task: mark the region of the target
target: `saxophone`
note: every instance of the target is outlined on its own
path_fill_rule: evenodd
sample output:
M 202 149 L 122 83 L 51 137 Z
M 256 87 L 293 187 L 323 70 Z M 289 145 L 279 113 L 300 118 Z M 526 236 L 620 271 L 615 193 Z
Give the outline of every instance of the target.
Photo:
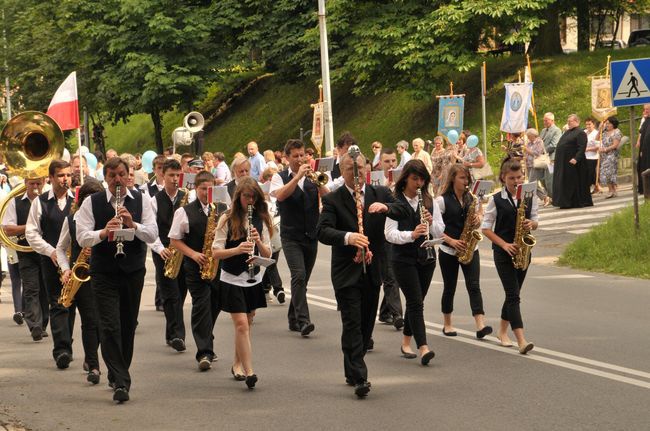
M 218 259 L 215 259 L 212 254 L 212 244 L 214 240 L 217 225 L 218 213 L 215 203 L 210 205 L 211 211 L 208 217 L 206 228 L 206 230 L 202 252 L 206 257 L 207 261 L 205 265 L 201 266 L 200 273 L 202 279 L 210 281 L 216 277 L 218 266 Z
M 526 203 L 524 198 L 522 198 L 517 211 L 515 236 L 513 243 L 519 248 L 516 254 L 512 256 L 513 265 L 515 269 L 527 270 L 530 262 L 531 251 L 537 240 L 532 236 L 528 230 L 524 228 L 524 224 L 526 217 L 525 213 L 526 209 Z
M 177 279 L 183 260 L 183 254 L 176 248 L 170 245 L 167 249 L 172 255 L 165 261 L 164 266 L 164 276 L 171 279 Z M 186 205 L 188 200 L 189 194 L 187 190 L 181 189 L 185 191 L 185 194 L 181 200 L 179 207 L 182 207 Z
M 467 188 L 466 190 L 471 199 L 468 208 L 462 233 L 461 234 L 459 240 L 465 242 L 466 246 L 465 252 L 457 254 L 458 260 L 461 264 L 467 265 L 472 261 L 476 245 L 483 239 L 483 235 L 478 231 L 474 225 L 473 219 L 475 218 L 476 210 L 476 205 L 478 202 L 478 198 Z
M 72 271 L 70 277 L 67 282 L 63 285 L 60 296 L 58 300 L 59 304 L 67 308 L 71 306 L 75 296 L 82 284 L 90 280 L 91 277 L 89 272 L 90 268 L 88 262 L 88 256 L 84 253 L 87 249 L 83 248 L 75 262 L 71 270 Z

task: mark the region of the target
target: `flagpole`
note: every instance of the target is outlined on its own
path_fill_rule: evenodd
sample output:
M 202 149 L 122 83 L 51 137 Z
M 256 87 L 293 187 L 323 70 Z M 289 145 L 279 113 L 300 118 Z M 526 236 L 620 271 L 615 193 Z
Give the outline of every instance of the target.
M 82 144 L 81 139 L 81 132 L 80 128 L 77 128 L 78 146 L 78 151 L 80 167 L 80 184 L 82 187 L 84 183 L 83 164 L 83 159 L 81 151 Z
M 534 82 L 532 74 L 532 69 L 530 61 L 530 58 L 528 54 L 526 54 L 528 69 L 530 77 L 531 83 L 533 83 L 533 88 L 531 88 L 531 99 L 532 103 L 533 113 L 535 124 L 536 129 L 539 131 L 538 120 L 536 112 L 535 100 L 534 95 Z
M 325 144 L 326 154 L 331 155 L 333 151 L 334 143 L 333 121 L 332 110 L 332 101 L 330 81 L 329 59 L 327 34 L 325 0 L 318 0 L 318 9 L 320 40 L 321 67 L 322 73 L 322 81 L 324 92 L 324 120 Z
M 482 128 L 484 152 L 484 157 L 487 164 L 487 136 L 486 113 L 486 62 L 483 63 L 481 70 L 481 76 L 482 98 Z

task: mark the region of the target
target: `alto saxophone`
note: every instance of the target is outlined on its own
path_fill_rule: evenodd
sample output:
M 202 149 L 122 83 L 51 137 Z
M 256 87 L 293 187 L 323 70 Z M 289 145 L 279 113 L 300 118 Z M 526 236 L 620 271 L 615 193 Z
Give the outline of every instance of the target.
M 513 265 L 516 269 L 527 270 L 529 265 L 532 248 L 536 244 L 536 240 L 524 226 L 524 224 L 526 217 L 526 203 L 524 198 L 522 198 L 519 204 L 517 211 L 515 235 L 513 243 L 519 248 L 516 254 L 512 256 Z
M 252 242 L 253 215 L 253 206 L 249 204 L 247 207 L 247 218 L 248 220 L 247 235 L 246 242 Z M 249 261 L 247 269 L 248 273 L 248 277 L 247 282 L 250 283 L 255 283 L 255 265 Z M 254 254 L 254 250 L 249 253 L 249 259 L 252 259 Z
M 75 296 L 82 284 L 90 280 L 90 268 L 88 263 L 88 257 L 85 252 L 87 249 L 83 248 L 75 262 L 71 270 L 71 274 L 69 278 L 62 288 L 58 303 L 67 308 L 71 306 Z
M 477 230 L 474 224 L 474 220 L 476 212 L 476 206 L 478 202 L 478 198 L 467 188 L 467 192 L 471 198 L 466 215 L 464 226 L 461 234 L 459 240 L 465 242 L 466 248 L 464 252 L 457 254 L 458 260 L 461 264 L 467 265 L 472 261 L 476 245 L 483 239 L 483 235 Z
M 167 249 L 172 255 L 165 261 L 164 266 L 164 276 L 171 279 L 177 279 L 183 260 L 183 254 L 176 248 L 170 245 Z M 189 194 L 187 190 L 185 190 L 185 194 L 181 200 L 179 207 L 182 207 L 186 205 L 188 200 Z
M 218 213 L 216 205 L 212 204 L 210 205 L 211 211 L 208 217 L 202 253 L 206 256 L 207 262 L 200 269 L 200 274 L 202 279 L 212 281 L 216 276 L 218 265 L 218 259 L 215 259 L 212 254 L 212 244 L 214 240 L 218 217 Z

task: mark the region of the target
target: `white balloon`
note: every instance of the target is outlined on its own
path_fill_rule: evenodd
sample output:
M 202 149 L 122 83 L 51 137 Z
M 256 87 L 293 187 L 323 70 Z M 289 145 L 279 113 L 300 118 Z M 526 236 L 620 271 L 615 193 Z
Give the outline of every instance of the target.
M 89 151 L 88 147 L 82 145 L 80 148 L 80 151 L 82 155 L 87 154 Z
M 64 148 L 63 152 L 62 159 L 63 160 L 69 163 L 70 161 L 71 156 L 70 153 L 67 148 Z

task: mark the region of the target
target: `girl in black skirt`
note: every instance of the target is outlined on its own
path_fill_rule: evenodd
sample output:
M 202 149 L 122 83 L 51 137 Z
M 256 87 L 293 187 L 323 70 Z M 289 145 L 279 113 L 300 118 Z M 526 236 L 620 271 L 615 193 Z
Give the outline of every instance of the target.
M 231 209 L 225 213 L 218 223 L 213 244 L 213 256 L 221 261 L 220 286 L 220 308 L 231 314 L 235 331 L 235 355 L 231 371 L 236 380 L 245 380 L 247 386 L 252 389 L 257 381 L 252 364 L 252 351 L 250 337 L 250 328 L 256 309 L 266 307 L 265 292 L 262 284 L 263 272 L 255 266 L 253 282 L 249 282 L 248 260 L 250 254 L 266 257 L 271 257 L 270 234 L 272 227 L 270 215 L 262 190 L 254 179 L 247 177 L 240 181 L 234 193 Z M 252 225 L 249 239 L 248 237 L 248 204 L 253 206 Z
M 397 221 L 387 218 L 385 224 L 385 234 L 387 241 L 393 244 L 392 253 L 392 264 L 395 277 L 406 298 L 406 312 L 404 316 L 405 321 L 401 351 L 405 358 L 412 359 L 418 356 L 410 349 L 411 338 L 414 337 L 420 354 L 422 365 L 427 365 L 434 356 L 427 343 L 425 324 L 423 314 L 423 301 L 428 291 L 436 264 L 434 249 L 428 250 L 431 255 L 427 256 L 427 250 L 421 246 L 428 233 L 430 239 L 439 238 L 444 230 L 444 225 L 436 204 L 429 193 L 430 174 L 421 160 L 411 160 L 405 164 L 401 175 L 395 186 L 396 199 L 408 205 L 412 210 L 408 219 Z M 424 207 L 423 211 L 418 200 L 418 189 L 420 190 Z M 421 219 L 421 209 L 424 213 L 425 224 Z
M 474 248 L 472 260 L 467 264 L 460 264 L 457 255 L 466 251 L 467 244 L 460 238 L 467 220 L 469 209 L 475 204 L 472 225 L 479 229 L 482 214 L 479 214 L 479 205 L 467 191 L 470 178 L 469 169 L 461 164 L 452 165 L 447 174 L 446 181 L 442 186 L 441 195 L 436 198 L 436 202 L 441 212 L 445 227 L 445 231 L 442 236 L 444 243 L 440 245 L 438 254 L 444 285 L 441 303 L 444 322 L 442 333 L 447 336 L 457 336 L 452 324 L 453 301 L 457 284 L 459 265 L 462 270 L 465 279 L 465 283 L 469 296 L 471 309 L 476 325 L 476 337 L 481 339 L 493 332 L 492 326 L 485 326 L 483 304 L 479 281 L 480 273 L 480 259 L 478 249 L 478 245 Z
M 502 346 L 511 348 L 512 344 L 507 334 L 509 324 L 517 340 L 520 354 L 525 354 L 533 349 L 534 345 L 525 339 L 520 308 L 520 293 L 527 271 L 515 268 L 511 257 L 517 253 L 517 246 L 513 243 L 516 227 L 517 209 L 520 203 L 516 198 L 515 194 L 518 185 L 525 181 L 520 162 L 516 160 L 507 159 L 501 164 L 500 175 L 500 180 L 503 185 L 503 190 L 492 195 L 485 212 L 482 227 L 483 234 L 492 241 L 495 265 L 506 295 L 501 314 L 501 321 L 497 336 Z M 523 226 L 532 231 L 538 227 L 538 203 L 536 195 L 526 199 L 526 219 Z

